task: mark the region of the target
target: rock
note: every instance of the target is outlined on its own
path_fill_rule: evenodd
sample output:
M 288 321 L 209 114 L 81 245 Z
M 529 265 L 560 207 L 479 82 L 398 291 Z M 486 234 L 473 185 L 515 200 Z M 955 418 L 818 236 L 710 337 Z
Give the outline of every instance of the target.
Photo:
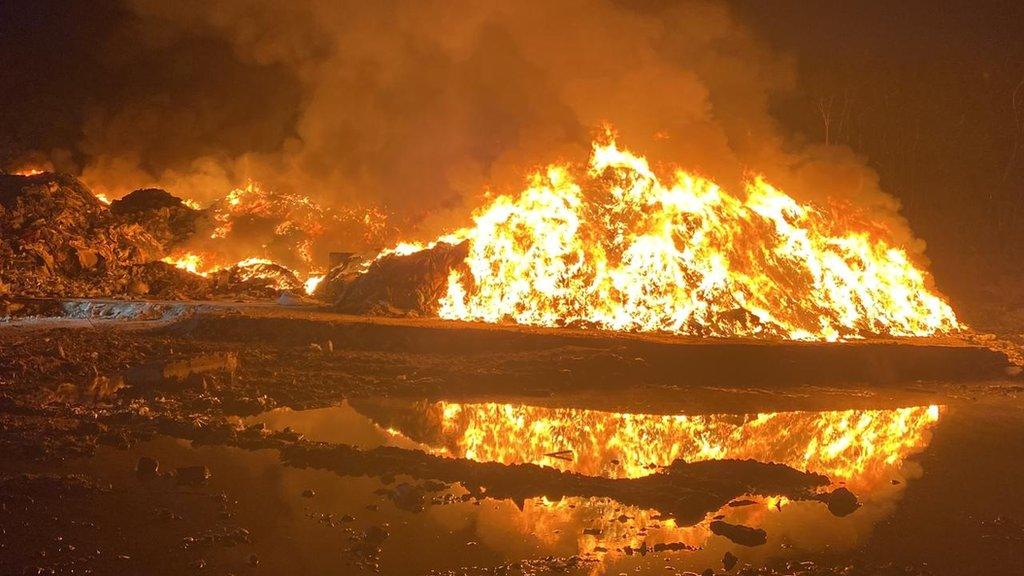
M 410 485 L 406 483 L 398 484 L 395 489 L 389 496 L 397 508 L 412 512 L 420 512 L 424 509 L 425 501 L 425 493 L 423 489 L 417 486 Z
M 179 484 L 196 485 L 205 484 L 211 476 L 209 469 L 205 466 L 190 466 L 186 467 L 179 467 L 176 472 L 176 477 Z
M 726 571 L 730 571 L 734 568 L 738 561 L 738 557 L 728 551 L 724 555 L 722 561 L 723 567 Z
M 762 545 L 767 542 L 767 534 L 764 530 L 736 524 L 730 524 L 726 522 L 718 520 L 711 523 L 710 528 L 713 533 L 727 538 L 737 544 L 750 547 Z
M 136 472 L 139 477 L 144 479 L 153 478 L 157 476 L 159 469 L 159 462 L 154 458 L 144 456 L 139 458 L 136 467 Z
M 654 544 L 653 549 L 655 552 L 674 551 L 692 550 L 694 548 L 682 542 L 668 542 L 666 543 L 658 543 Z
M 386 529 L 375 525 L 368 528 L 364 531 L 364 541 L 368 546 L 375 547 L 379 547 L 390 535 Z
M 815 499 L 825 503 L 832 514 L 838 517 L 843 517 L 853 513 L 861 506 L 857 498 L 851 491 L 844 487 L 840 487 L 829 493 L 820 494 L 815 496 Z

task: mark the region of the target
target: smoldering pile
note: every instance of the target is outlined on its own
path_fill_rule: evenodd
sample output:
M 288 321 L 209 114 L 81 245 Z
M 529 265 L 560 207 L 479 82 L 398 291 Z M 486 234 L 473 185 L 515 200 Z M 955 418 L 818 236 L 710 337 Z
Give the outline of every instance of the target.
M 140 189 L 107 206 L 76 178 L 63 174 L 44 173 L 30 176 L 0 175 L 0 296 L 37 297 L 112 297 L 125 296 L 176 299 L 199 299 L 220 296 L 272 296 L 282 289 L 295 289 L 301 284 L 288 269 L 260 262 L 245 266 L 229 267 L 207 277 L 190 273 L 160 260 L 195 236 L 196 231 L 212 226 L 212 214 L 188 206 L 180 199 L 160 189 Z

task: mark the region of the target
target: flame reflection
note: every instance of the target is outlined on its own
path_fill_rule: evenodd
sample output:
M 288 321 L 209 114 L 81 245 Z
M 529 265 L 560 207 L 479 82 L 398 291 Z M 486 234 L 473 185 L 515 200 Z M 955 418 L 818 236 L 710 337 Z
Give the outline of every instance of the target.
M 941 409 L 936 405 L 873 410 L 863 409 L 819 412 L 799 411 L 752 414 L 670 415 L 617 413 L 583 409 L 542 407 L 514 404 L 437 402 L 431 409 L 439 419 L 440 441 L 446 454 L 473 460 L 506 463 L 532 463 L 588 475 L 627 478 L 643 477 L 676 460 L 750 459 L 787 465 L 796 469 L 820 473 L 853 486 L 871 484 L 927 443 L 929 429 L 940 419 Z
M 509 464 L 530 462 L 576 473 L 632 479 L 647 475 L 676 460 L 753 459 L 823 474 L 857 492 L 867 507 L 856 519 L 856 530 L 868 529 L 890 509 L 886 503 L 902 493 L 903 485 L 890 485 L 908 457 L 924 449 L 945 408 L 935 405 L 882 409 L 858 409 L 814 412 L 798 411 L 751 414 L 671 415 L 637 414 L 513 404 L 436 402 L 428 405 L 426 423 L 435 430 L 424 430 L 435 453 L 474 460 Z M 650 551 L 707 549 L 718 541 L 709 530 L 710 516 L 696 525 L 683 526 L 655 511 L 624 505 L 608 498 L 567 497 L 556 500 L 541 498 L 526 501 L 519 512 L 511 512 L 508 520 L 546 546 L 573 545 L 579 554 L 598 560 L 598 567 L 628 556 Z M 717 512 L 749 526 L 771 526 L 773 536 L 827 532 L 831 523 L 806 527 L 801 519 L 815 517 L 825 523 L 830 514 L 814 502 L 793 502 L 779 495 L 751 495 L 752 504 Z M 802 508 L 790 516 L 790 508 Z

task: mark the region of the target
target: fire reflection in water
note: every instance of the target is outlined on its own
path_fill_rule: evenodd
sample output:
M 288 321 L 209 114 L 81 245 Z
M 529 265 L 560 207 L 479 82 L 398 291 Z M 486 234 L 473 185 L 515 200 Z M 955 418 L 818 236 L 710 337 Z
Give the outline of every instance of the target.
M 882 410 L 855 410 L 812 412 L 785 412 L 739 415 L 661 415 L 618 413 L 589 410 L 491 403 L 464 404 L 441 402 L 437 404 L 445 450 L 452 455 L 473 460 L 512 463 L 530 462 L 588 475 L 627 478 L 643 477 L 676 460 L 748 459 L 785 464 L 794 468 L 824 474 L 853 488 L 873 484 L 884 471 L 925 445 L 928 430 L 940 418 L 940 408 L 934 405 Z
M 437 402 L 426 406 L 427 431 L 416 425 L 416 433 L 439 454 L 485 462 L 532 463 L 587 475 L 632 478 L 648 475 L 676 460 L 751 459 L 782 464 L 828 476 L 835 483 L 842 483 L 860 496 L 865 507 L 854 522 L 867 528 L 885 514 L 903 487 L 889 484 L 899 473 L 907 457 L 924 449 L 944 409 L 935 405 L 873 410 L 801 411 L 737 415 L 663 415 L 618 413 L 581 409 L 540 407 L 514 404 Z M 706 521 L 693 526 L 681 526 L 655 511 L 627 507 L 609 499 L 572 497 L 553 501 L 542 499 L 529 500 L 511 521 L 546 545 L 575 538 L 578 552 L 611 560 L 657 544 L 701 548 L 713 543 Z M 827 523 L 829 517 L 823 506 L 815 503 L 790 503 L 787 499 L 766 494 L 752 496 L 756 504 L 722 510 L 731 520 L 755 526 L 773 526 L 776 536 L 812 539 L 828 531 L 806 525 L 810 516 Z M 779 518 L 790 512 L 797 520 L 787 521 Z

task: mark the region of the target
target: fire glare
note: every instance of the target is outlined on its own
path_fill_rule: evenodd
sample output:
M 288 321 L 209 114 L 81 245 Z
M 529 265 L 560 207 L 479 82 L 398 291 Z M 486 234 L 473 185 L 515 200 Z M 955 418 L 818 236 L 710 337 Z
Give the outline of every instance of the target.
M 509 464 L 530 462 L 592 476 L 635 478 L 649 475 L 677 460 L 691 461 L 745 459 L 785 464 L 796 469 L 825 474 L 834 482 L 844 481 L 851 487 L 868 487 L 890 477 L 885 473 L 927 444 L 927 433 L 940 418 L 940 408 L 934 405 L 881 410 L 855 410 L 812 412 L 802 411 L 738 415 L 662 415 L 619 413 L 589 410 L 492 403 L 466 404 L 440 402 L 437 406 L 446 453 L 472 460 Z
M 869 335 L 920 336 L 951 332 L 961 328 L 951 307 L 927 287 L 924 273 L 913 265 L 905 251 L 873 237 L 858 226 L 799 203 L 758 176 L 748 182 L 742 197 L 732 195 L 706 179 L 678 170 L 665 182 L 654 173 L 646 160 L 611 144 L 595 144 L 587 172 L 576 178 L 568 166 L 553 166 L 531 178 L 529 187 L 516 197 L 501 196 L 475 215 L 475 227 L 454 234 L 470 242 L 465 267 L 452 270 L 438 312 L 442 318 L 550 326 L 575 326 L 634 331 L 661 331 L 700 336 L 762 336 L 809 340 L 835 340 Z

